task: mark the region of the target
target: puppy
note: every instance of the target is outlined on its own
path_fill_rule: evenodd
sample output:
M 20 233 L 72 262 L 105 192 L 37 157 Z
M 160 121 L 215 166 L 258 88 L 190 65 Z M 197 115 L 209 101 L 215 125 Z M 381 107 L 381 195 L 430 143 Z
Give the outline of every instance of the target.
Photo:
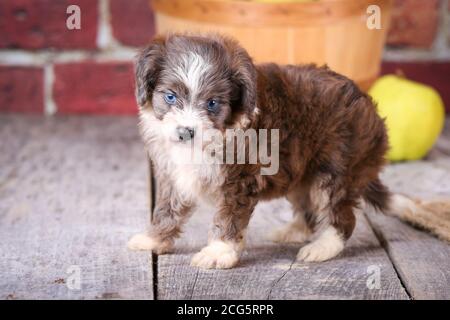
M 450 240 L 448 224 L 428 223 L 426 217 L 433 215 L 431 207 L 403 196 L 391 194 L 379 179 L 379 173 L 385 163 L 384 156 L 388 148 L 385 124 L 378 115 L 371 99 L 350 80 L 325 67 L 266 64 L 255 65 L 246 51 L 234 40 L 219 35 L 201 36 L 176 34 L 157 38 L 139 54 L 136 66 L 136 93 L 139 109 L 141 133 L 153 163 L 156 182 L 156 203 L 150 233 L 133 236 L 129 243 L 131 249 L 153 250 L 159 254 L 169 252 L 184 223 L 197 203 L 204 202 L 214 205 L 215 213 L 207 246 L 193 257 L 192 265 L 205 268 L 231 268 L 237 264 L 244 245 L 245 230 L 258 201 L 284 197 L 293 205 L 294 217 L 292 222 L 274 234 L 274 240 L 282 242 L 307 242 L 298 253 L 298 261 L 317 262 L 333 258 L 342 251 L 355 226 L 355 211 L 359 205 L 367 204 L 383 212 L 389 213 L 426 227 L 445 239 Z M 179 162 L 180 158 L 188 158 L 194 142 L 201 138 L 198 132 L 210 129 L 223 133 L 230 129 L 251 130 L 279 130 L 269 136 L 278 138 L 272 149 L 279 153 L 279 163 L 274 174 L 262 174 L 267 165 L 259 158 L 254 163 L 199 163 Z M 437 210 L 448 210 L 447 204 Z M 206 147 L 200 140 L 202 153 Z M 247 139 L 243 147 L 249 146 Z

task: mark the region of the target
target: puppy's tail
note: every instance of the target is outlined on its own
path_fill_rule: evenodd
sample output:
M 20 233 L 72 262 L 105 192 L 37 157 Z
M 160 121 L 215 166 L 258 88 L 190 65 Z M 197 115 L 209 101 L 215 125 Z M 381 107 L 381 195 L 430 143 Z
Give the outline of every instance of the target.
M 390 193 L 388 189 L 378 179 L 371 182 L 366 189 L 363 195 L 365 202 L 380 211 L 387 215 L 394 216 L 413 225 L 427 230 L 442 239 L 450 242 L 450 200 L 445 201 L 424 201 L 412 198 L 399 194 Z

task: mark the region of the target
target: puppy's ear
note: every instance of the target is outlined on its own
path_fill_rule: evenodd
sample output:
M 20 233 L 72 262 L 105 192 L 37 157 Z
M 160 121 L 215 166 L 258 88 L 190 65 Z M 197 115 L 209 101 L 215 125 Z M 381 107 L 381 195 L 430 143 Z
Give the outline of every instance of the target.
M 165 42 L 163 38 L 157 38 L 141 51 L 137 58 L 135 69 L 136 95 L 137 102 L 140 107 L 144 107 L 150 100 L 151 102 L 152 93 L 156 85 L 159 74 L 160 73 L 164 62 L 165 50 Z
M 233 91 L 234 101 L 232 102 L 233 108 L 251 115 L 256 107 L 257 99 L 257 80 L 256 69 L 251 58 L 246 51 L 246 50 L 241 47 L 234 41 L 227 40 L 226 45 L 231 55 L 231 68 L 232 72 L 231 79 L 233 83 Z

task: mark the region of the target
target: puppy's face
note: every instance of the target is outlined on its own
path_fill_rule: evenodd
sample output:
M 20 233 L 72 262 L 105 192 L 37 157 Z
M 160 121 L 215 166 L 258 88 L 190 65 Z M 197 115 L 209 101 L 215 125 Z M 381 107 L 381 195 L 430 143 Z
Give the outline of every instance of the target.
M 163 39 L 156 39 L 140 55 L 137 63 L 136 74 L 137 99 L 141 110 L 151 110 L 155 116 L 162 124 L 160 132 L 166 139 L 175 143 L 183 143 L 194 138 L 199 131 L 210 129 L 217 129 L 222 131 L 231 126 L 242 117 L 247 116 L 252 113 L 256 103 L 256 71 L 247 53 L 233 41 L 219 37 L 201 37 L 174 35 Z

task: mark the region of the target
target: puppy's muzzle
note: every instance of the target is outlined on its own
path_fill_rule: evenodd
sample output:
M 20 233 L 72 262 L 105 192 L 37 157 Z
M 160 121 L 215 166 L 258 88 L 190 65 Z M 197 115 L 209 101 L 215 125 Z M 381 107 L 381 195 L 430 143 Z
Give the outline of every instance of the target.
M 176 129 L 179 141 L 186 141 L 190 140 L 194 137 L 195 133 L 195 131 L 193 128 L 189 127 L 182 127 L 180 126 Z

